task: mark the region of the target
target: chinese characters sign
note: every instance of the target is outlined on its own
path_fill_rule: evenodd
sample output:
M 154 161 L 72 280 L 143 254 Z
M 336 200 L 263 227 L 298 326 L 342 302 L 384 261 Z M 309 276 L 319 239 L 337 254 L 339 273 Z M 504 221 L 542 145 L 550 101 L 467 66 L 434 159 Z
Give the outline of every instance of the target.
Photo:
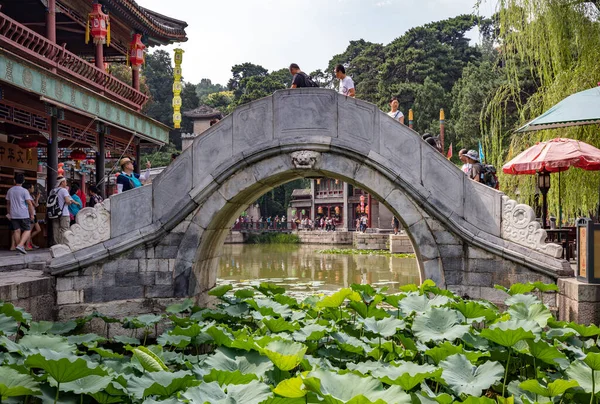
M 5 167 L 18 168 L 28 170 L 37 170 L 37 150 L 33 150 L 33 152 L 28 153 L 26 149 L 21 148 L 15 144 L 0 142 L 0 166 Z

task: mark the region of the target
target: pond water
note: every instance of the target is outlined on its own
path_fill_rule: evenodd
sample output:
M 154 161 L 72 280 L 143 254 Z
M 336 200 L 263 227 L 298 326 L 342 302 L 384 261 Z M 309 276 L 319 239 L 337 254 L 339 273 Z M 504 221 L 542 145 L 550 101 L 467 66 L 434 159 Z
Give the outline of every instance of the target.
M 367 283 L 377 287 L 389 286 L 389 292 L 396 292 L 399 286 L 412 283 L 419 284 L 420 280 L 416 258 L 400 258 L 377 255 L 363 255 L 323 254 L 316 251 L 331 248 L 350 248 L 341 246 L 294 244 L 232 244 L 223 246 L 224 252 L 220 260 L 217 285 L 230 284 L 236 289 L 267 282 L 278 284 L 286 288 L 290 294 L 299 296 L 317 293 L 331 294 L 343 287 L 348 287 L 353 283 Z

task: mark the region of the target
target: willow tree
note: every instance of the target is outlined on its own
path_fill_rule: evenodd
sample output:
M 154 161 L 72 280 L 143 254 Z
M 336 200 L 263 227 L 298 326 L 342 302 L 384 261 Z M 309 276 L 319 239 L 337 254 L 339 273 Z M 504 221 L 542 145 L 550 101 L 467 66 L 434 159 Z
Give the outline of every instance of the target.
M 516 128 L 539 115 L 566 97 L 574 93 L 597 85 L 600 80 L 600 31 L 598 3 L 567 0 L 499 0 L 497 28 L 497 41 L 500 47 L 502 69 L 506 76 L 505 81 L 498 89 L 482 115 L 482 122 L 485 128 L 484 138 L 489 160 L 499 167 L 525 149 L 537 142 L 558 137 L 566 137 L 581 140 L 600 148 L 600 126 L 594 125 L 523 133 L 513 133 Z M 573 218 L 594 211 L 598 202 L 598 187 L 600 176 L 599 172 L 586 172 L 577 168 L 560 174 L 563 217 Z M 517 196 L 520 201 L 531 202 L 535 192 L 535 178 L 531 176 L 515 176 L 501 175 L 502 189 L 512 196 Z M 549 207 L 551 214 L 558 215 L 558 175 L 554 173 L 549 197 Z

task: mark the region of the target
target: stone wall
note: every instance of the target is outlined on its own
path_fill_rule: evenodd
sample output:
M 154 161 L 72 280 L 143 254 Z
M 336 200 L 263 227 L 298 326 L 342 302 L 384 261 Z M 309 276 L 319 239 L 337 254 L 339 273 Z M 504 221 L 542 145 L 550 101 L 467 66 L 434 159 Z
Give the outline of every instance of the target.
M 224 244 L 244 244 L 247 238 L 246 233 L 244 233 L 237 231 L 232 231 L 230 232 L 229 232 L 224 242 Z
M 600 285 L 596 284 L 589 284 L 577 281 L 577 278 L 564 278 L 558 280 L 559 293 L 558 296 L 559 316 L 560 320 L 569 321 L 573 321 L 585 324 L 598 324 L 600 321 Z
M 51 320 L 54 318 L 55 302 L 54 278 L 50 276 L 44 275 L 42 271 L 25 269 L 25 270 L 8 271 L 0 273 L 0 301 L 8 302 L 29 312 L 32 316 L 34 321 L 47 320 Z
M 366 250 L 387 250 L 389 242 L 389 234 L 369 233 L 354 232 L 353 237 L 353 248 L 357 249 Z
M 304 244 L 320 244 L 343 245 L 352 245 L 352 236 L 353 232 L 343 231 L 333 231 L 329 232 L 323 231 L 299 231 L 297 233 L 300 238 L 300 242 Z
M 388 244 L 390 253 L 395 254 L 409 254 L 414 253 L 414 249 L 408 235 L 400 233 L 399 235 L 390 234 Z

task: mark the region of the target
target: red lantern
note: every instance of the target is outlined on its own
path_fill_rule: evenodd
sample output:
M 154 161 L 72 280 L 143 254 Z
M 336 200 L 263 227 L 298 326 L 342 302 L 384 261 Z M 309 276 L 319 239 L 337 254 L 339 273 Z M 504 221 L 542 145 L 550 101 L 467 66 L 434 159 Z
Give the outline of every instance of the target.
M 86 27 L 86 44 L 89 42 L 90 32 L 93 39 L 94 44 L 106 44 L 110 47 L 110 25 L 109 16 L 103 12 L 101 4 L 92 4 L 93 10 L 88 16 L 88 21 Z
M 38 142 L 27 137 L 23 138 L 21 138 L 17 143 L 17 144 L 20 148 L 25 149 L 27 150 L 26 154 L 27 158 L 27 160 L 31 160 L 32 158 L 32 154 L 31 149 L 36 148 L 37 148 L 38 144 Z
M 77 149 L 75 150 L 73 150 L 70 154 L 70 159 L 75 160 L 76 162 L 76 168 L 79 169 L 80 167 L 80 161 L 86 159 L 86 153 L 81 150 Z
M 64 176 L 64 172 L 65 173 L 63 168 L 58 168 L 57 172 L 58 176 Z
M 87 164 L 91 165 L 95 164 L 95 160 L 93 159 L 89 159 L 87 162 Z
M 320 185 L 321 181 L 320 177 L 319 179 L 318 177 L 316 181 L 317 185 Z
M 145 46 L 142 42 L 142 34 L 135 34 L 133 39 L 129 47 L 128 57 L 128 61 L 131 65 L 133 70 L 139 70 L 140 66 L 144 64 L 144 54 Z

